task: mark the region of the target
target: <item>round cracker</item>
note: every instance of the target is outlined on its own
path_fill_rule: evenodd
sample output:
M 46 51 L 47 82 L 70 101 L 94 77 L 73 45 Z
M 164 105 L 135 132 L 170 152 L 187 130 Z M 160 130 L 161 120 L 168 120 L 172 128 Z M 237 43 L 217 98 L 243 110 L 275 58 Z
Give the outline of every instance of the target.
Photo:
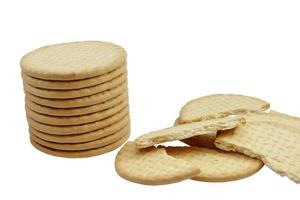
M 93 86 L 79 89 L 71 90 L 54 90 L 38 88 L 30 85 L 25 82 L 23 83 L 24 87 L 24 90 L 29 93 L 39 97 L 53 99 L 67 99 L 78 98 L 88 96 L 102 92 L 115 87 L 121 84 L 127 79 L 127 75 L 125 74 L 121 74 L 121 75 L 109 81 Z
M 62 157 L 71 158 L 81 158 L 95 156 L 110 152 L 116 149 L 122 145 L 129 137 L 129 135 L 126 135 L 119 140 L 115 142 L 105 146 L 98 148 L 88 150 L 74 151 L 69 151 L 57 150 L 45 147 L 39 144 L 33 140 L 32 139 L 30 140 L 33 146 L 40 151 L 50 155 Z
M 163 148 L 159 148 L 151 147 L 141 150 L 136 147 L 135 143 L 131 142 L 127 142 L 121 149 L 118 153 L 115 160 L 115 168 L 118 174 L 125 179 L 133 182 L 142 184 L 151 185 L 157 185 L 173 183 L 181 181 L 187 179 L 191 178 L 201 172 L 200 171 L 199 168 L 193 165 L 188 162 L 178 159 L 169 156 Z
M 112 43 L 96 41 L 82 41 L 80 42 L 74 42 L 51 45 L 39 48 L 23 56 L 20 63 L 23 73 L 36 78 L 51 80 L 76 80 L 94 77 L 104 74 L 115 69 L 125 63 L 126 59 L 126 51 L 121 47 Z
M 126 63 L 121 66 L 117 68 L 102 75 L 96 76 L 96 77 L 78 80 L 70 81 L 61 81 L 55 80 L 57 81 L 45 80 L 36 78 L 29 76 L 24 73 L 22 73 L 22 77 L 24 81 L 25 82 L 32 86 L 39 88 L 49 89 L 58 90 L 71 90 L 84 88 L 94 86 L 111 80 L 117 77 L 122 74 L 126 73 Z
M 26 106 L 26 111 L 28 116 L 32 119 L 38 122 L 51 125 L 63 126 L 72 125 L 77 125 L 89 123 L 101 120 L 113 115 L 117 113 L 123 109 L 127 106 L 128 106 L 128 101 L 124 101 L 117 105 L 102 111 L 80 116 L 69 116 L 65 117 L 57 116 L 51 116 L 37 113 Z
M 165 147 L 168 154 L 178 159 L 181 159 L 191 163 L 194 165 L 199 167 L 202 172 L 192 178 L 194 180 L 212 182 L 220 182 L 231 181 L 240 179 L 245 178 L 254 174 L 262 168 L 263 162 L 260 160 L 249 157 L 239 153 L 229 152 L 214 149 L 195 147 Z
M 49 107 L 58 108 L 75 108 L 88 106 L 98 104 L 114 98 L 126 92 L 127 94 L 127 81 L 125 81 L 125 82 L 115 87 L 100 93 L 94 94 L 93 95 L 79 98 L 69 99 L 51 99 L 39 97 L 31 94 L 25 91 L 26 93 L 26 98 L 27 98 L 36 103 L 42 105 Z
M 39 143 L 39 144 L 52 149 L 61 150 L 72 151 L 87 150 L 102 147 L 117 141 L 124 137 L 130 133 L 130 128 L 129 123 L 127 126 L 112 134 L 104 137 L 100 139 L 88 142 L 76 143 L 71 144 L 65 143 L 56 143 L 47 141 L 42 139 L 38 137 L 33 134 L 30 134 L 30 136 L 35 142 Z
M 79 134 L 89 132 L 103 128 L 117 122 L 118 121 L 125 117 L 129 115 L 129 109 L 130 108 L 126 107 L 118 113 L 102 120 L 85 124 L 80 125 L 60 126 L 49 125 L 41 123 L 38 122 L 34 120 L 27 116 L 28 124 L 35 129 L 42 132 L 55 135 L 68 135 Z
M 100 129 L 85 133 L 80 134 L 68 135 L 58 135 L 48 134 L 37 130 L 31 127 L 29 127 L 29 132 L 44 140 L 57 143 L 76 143 L 89 142 L 95 140 L 100 139 L 116 132 L 128 125 L 130 122 L 129 116 L 125 116 L 125 117 L 118 121 L 106 127 Z
M 128 101 L 128 94 L 125 92 L 118 96 L 101 103 L 89 106 L 74 108 L 54 108 L 41 105 L 38 104 L 32 101 L 27 98 L 25 98 L 25 104 L 32 110 L 38 113 L 53 116 L 76 116 L 89 114 L 102 111 L 119 104 L 124 101 Z

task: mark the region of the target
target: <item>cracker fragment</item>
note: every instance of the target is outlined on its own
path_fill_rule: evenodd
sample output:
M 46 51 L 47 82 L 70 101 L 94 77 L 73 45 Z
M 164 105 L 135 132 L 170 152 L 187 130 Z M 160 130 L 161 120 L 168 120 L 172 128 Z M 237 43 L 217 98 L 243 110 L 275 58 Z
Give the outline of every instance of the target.
M 210 134 L 200 135 L 185 139 L 184 139 L 180 141 L 191 146 L 195 146 L 202 147 L 211 148 L 215 149 L 216 148 L 214 144 L 215 139 L 216 137 L 216 133 L 212 133 Z M 179 118 L 177 118 L 174 123 L 174 126 L 176 126 L 180 125 L 180 121 Z
M 256 98 L 247 96 L 231 94 L 216 94 L 202 97 L 197 99 L 195 99 L 189 102 L 181 109 L 180 114 L 180 123 L 188 123 L 198 121 L 211 119 L 215 118 L 219 118 L 231 115 L 236 114 L 254 111 L 265 111 L 271 107 L 269 103 L 263 100 Z
M 233 130 L 225 131 L 218 135 L 215 141 L 215 145 L 219 148 L 228 151 L 236 151 L 252 157 L 261 159 L 266 165 L 282 176 L 287 176 L 296 183 L 300 183 L 300 129 L 299 129 L 283 124 L 271 122 L 250 122 Z
M 138 148 L 144 148 L 165 142 L 185 139 L 200 135 L 211 134 L 215 133 L 220 130 L 226 130 L 234 128 L 243 123 L 244 119 L 238 116 L 234 116 L 232 117 L 228 117 L 215 119 L 204 121 L 187 124 L 180 125 L 148 133 L 141 136 L 134 141 Z
M 300 131 L 300 118 L 292 116 L 275 111 L 270 111 L 269 113 L 261 112 L 256 112 L 239 114 L 239 116 L 240 116 L 246 119 L 247 122 L 263 121 L 268 122 L 272 122 L 284 124 L 291 127 L 298 128 Z

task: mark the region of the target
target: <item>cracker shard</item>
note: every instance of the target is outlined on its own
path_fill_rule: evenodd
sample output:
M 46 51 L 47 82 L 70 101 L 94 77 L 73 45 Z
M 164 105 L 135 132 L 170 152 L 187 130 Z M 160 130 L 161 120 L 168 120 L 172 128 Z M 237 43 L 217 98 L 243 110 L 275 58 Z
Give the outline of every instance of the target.
M 236 151 L 252 157 L 261 159 L 265 164 L 281 176 L 286 176 L 295 182 L 300 184 L 300 129 L 278 123 L 270 122 L 251 122 L 232 130 L 223 132 L 216 138 L 215 145 L 219 148 L 228 151 Z
M 216 135 L 216 133 L 211 133 L 213 134 L 200 135 L 190 138 L 188 138 L 180 141 L 191 146 L 197 146 L 202 147 L 211 148 L 215 149 L 216 148 L 214 144 L 215 139 Z M 180 120 L 181 119 L 177 118 L 174 123 L 174 126 L 178 126 L 180 124 Z
M 270 108 L 270 104 L 263 100 L 256 98 L 247 96 L 230 94 L 218 94 L 206 96 L 193 100 L 189 102 L 181 109 L 180 114 L 180 123 L 187 123 L 204 120 L 223 117 L 235 114 L 243 113 L 251 111 L 264 111 Z
M 134 141 L 138 148 L 144 148 L 148 147 L 165 142 L 179 140 L 190 138 L 196 136 L 215 133 L 220 130 L 226 130 L 234 128 L 244 122 L 244 118 L 238 116 L 228 117 L 215 119 L 204 121 L 187 124 L 180 125 L 148 133 L 143 135 L 139 137 Z
M 188 179 L 193 177 L 200 173 L 200 169 L 196 166 L 193 165 L 188 162 L 178 159 L 176 159 L 166 153 L 165 149 L 152 147 L 145 149 L 138 149 L 133 142 L 127 142 L 120 150 L 116 157 L 115 164 L 115 168 L 118 174 L 125 179 L 133 182 L 148 185 L 157 185 L 173 183 Z

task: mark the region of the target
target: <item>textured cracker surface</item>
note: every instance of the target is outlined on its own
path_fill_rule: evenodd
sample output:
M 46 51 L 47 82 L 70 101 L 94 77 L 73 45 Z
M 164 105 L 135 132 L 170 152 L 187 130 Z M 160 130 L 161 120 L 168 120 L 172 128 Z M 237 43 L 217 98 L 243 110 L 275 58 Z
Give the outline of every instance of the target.
M 61 150 L 73 151 L 80 150 L 87 150 L 102 147 L 112 143 L 116 142 L 123 137 L 129 135 L 130 131 L 130 127 L 128 124 L 127 126 L 112 134 L 94 141 L 78 143 L 74 144 L 64 143 L 65 144 L 51 142 L 44 140 L 38 137 L 33 134 L 30 135 L 31 139 L 44 146 L 47 147 L 54 149 Z
M 180 122 L 185 123 L 217 118 L 228 116 L 234 114 L 242 113 L 250 111 L 263 111 L 267 110 L 270 106 L 268 102 L 252 97 L 245 96 L 241 95 L 227 94 L 219 94 L 215 95 L 212 95 L 199 98 L 193 100 L 189 102 L 181 109 L 180 114 Z
M 127 74 L 121 74 L 121 75 L 109 81 L 96 85 L 79 89 L 66 90 L 62 90 L 44 89 L 35 87 L 30 85 L 25 82 L 23 82 L 24 87 L 25 91 L 36 96 L 45 98 L 54 99 L 69 99 L 83 97 L 88 96 L 102 92 L 108 90 L 117 86 L 125 82 L 127 78 Z
M 250 122 L 243 126 L 240 126 L 234 130 L 226 131 L 217 136 L 215 143 L 218 148 L 229 151 L 237 151 L 253 157 L 259 158 L 269 167 L 282 176 L 286 176 L 297 183 L 300 183 L 300 130 L 296 128 L 290 127 L 282 124 L 271 122 L 258 122 L 252 123 Z
M 259 121 L 272 122 L 284 124 L 291 126 L 300 130 L 300 118 L 292 116 L 291 116 L 274 111 L 269 112 L 271 113 L 258 112 L 248 113 L 238 115 L 241 116 L 245 118 L 247 122 L 254 122 Z
M 89 96 L 71 99 L 51 99 L 39 97 L 31 94 L 25 91 L 26 97 L 27 98 L 36 103 L 42 105 L 55 108 L 74 108 L 88 106 L 98 104 L 114 98 L 126 92 L 127 94 L 127 81 L 125 81 L 125 82 L 115 87 L 105 91 Z
M 91 78 L 83 79 L 79 80 L 61 81 L 55 81 L 39 79 L 29 76 L 23 73 L 22 72 L 22 77 L 24 81 L 25 82 L 32 86 L 40 88 L 48 89 L 61 90 L 68 90 L 84 88 L 94 86 L 111 80 L 126 72 L 126 64 L 125 64 L 113 70 L 108 72 L 102 75 Z
M 191 146 L 205 147 L 210 148 L 216 148 L 214 144 L 215 139 L 216 137 L 216 133 L 214 133 L 210 134 L 200 135 L 185 139 L 181 140 L 183 142 Z M 180 125 L 180 122 L 179 118 L 177 118 L 174 123 L 174 126 Z
M 129 135 L 127 135 L 125 136 L 116 142 L 110 144 L 99 148 L 90 149 L 90 150 L 73 151 L 69 151 L 57 150 L 49 148 L 46 147 L 39 144 L 32 139 L 30 139 L 31 142 L 34 147 L 42 152 L 43 152 L 50 155 L 62 157 L 71 158 L 81 158 L 95 156 L 103 154 L 114 150 L 121 146 L 124 142 L 128 139 Z
M 128 96 L 126 92 L 116 97 L 101 103 L 89 106 L 74 108 L 53 108 L 41 105 L 38 104 L 32 101 L 27 98 L 25 98 L 25 102 L 26 106 L 30 108 L 32 110 L 38 113 L 53 116 L 76 116 L 89 114 L 102 111 L 108 109 L 117 105 L 124 101 L 128 101 Z
M 27 116 L 28 125 L 39 131 L 50 134 L 59 135 L 66 135 L 79 134 L 88 132 L 103 128 L 112 124 L 120 120 L 126 116 L 129 116 L 129 109 L 127 106 L 126 108 L 122 110 L 118 113 L 102 120 L 94 122 L 79 125 L 59 126 L 50 125 L 41 123 L 34 120 Z
M 100 139 L 116 132 L 128 125 L 130 124 L 130 121 L 129 116 L 125 116 L 125 117 L 118 121 L 110 125 L 103 128 L 99 129 L 93 131 L 80 134 L 68 135 L 56 135 L 44 133 L 37 130 L 32 127 L 29 127 L 29 130 L 30 134 L 33 134 L 42 139 L 45 140 L 52 142 L 59 143 L 78 143 L 87 142 L 95 140 Z
M 39 48 L 23 56 L 20 63 L 23 73 L 27 74 L 33 77 L 49 80 L 75 80 L 93 77 L 106 73 L 124 64 L 126 60 L 126 51 L 121 47 L 108 42 L 92 41 L 83 41 L 81 42 L 74 42 L 52 45 Z
M 192 179 L 196 180 L 214 182 L 219 182 L 236 180 L 244 178 L 249 176 L 257 172 L 263 165 L 262 161 L 244 155 L 239 153 L 229 152 L 218 150 L 205 148 L 195 147 L 165 147 L 168 154 L 176 158 L 184 160 L 193 164 L 194 165 L 199 167 L 201 171 L 198 175 L 193 177 Z
M 138 148 L 144 148 L 165 142 L 185 139 L 200 135 L 211 134 L 215 133 L 220 130 L 226 130 L 234 128 L 241 124 L 243 122 L 243 118 L 236 116 L 232 117 L 229 117 L 214 119 L 198 122 L 180 125 L 148 133 L 141 136 L 134 141 Z
M 89 123 L 101 120 L 111 116 L 119 112 L 123 109 L 128 106 L 128 102 L 124 101 L 119 104 L 113 107 L 107 109 L 103 111 L 93 113 L 85 115 L 77 116 L 69 116 L 65 117 L 57 116 L 50 116 L 48 115 L 40 114 L 34 111 L 27 107 L 26 108 L 27 115 L 32 119 L 39 122 L 46 124 L 55 125 L 77 125 L 82 124 Z
M 118 153 L 116 157 L 115 163 L 115 167 L 118 174 L 125 179 L 134 182 L 142 184 L 152 185 L 156 185 L 173 183 L 188 179 L 200 173 L 199 167 L 194 166 L 187 162 L 182 160 L 176 159 L 168 155 L 163 148 L 158 148 L 152 147 L 145 149 L 139 150 L 133 142 L 127 142 L 121 149 Z

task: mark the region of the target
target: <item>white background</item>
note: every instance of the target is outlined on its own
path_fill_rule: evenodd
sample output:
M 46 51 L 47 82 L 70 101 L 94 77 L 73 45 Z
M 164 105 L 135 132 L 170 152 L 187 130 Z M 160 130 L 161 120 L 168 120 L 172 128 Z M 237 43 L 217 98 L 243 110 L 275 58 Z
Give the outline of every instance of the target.
M 241 0 L 233 1 L 177 1 L 155 0 L 147 1 L 61 1 L 16 1 L 12 0 L 0 2 L 0 76 L 1 86 L 0 195 L 0 199 L 104 199 L 108 198 L 161 199 L 288 199 L 299 199 L 300 187 L 286 178 L 282 178 L 266 167 L 252 177 L 238 181 L 223 183 L 207 183 L 188 180 L 183 182 L 164 186 L 145 186 L 132 183 L 120 178 L 114 170 L 114 159 L 117 151 L 96 157 L 84 159 L 66 159 L 49 156 L 34 149 L 29 142 L 24 109 L 24 98 L 20 73 L 19 62 L 22 55 L 40 46 L 56 43 L 81 40 L 97 40 L 110 41 L 123 46 L 128 52 L 128 63 L 132 130 L 131 141 L 144 132 L 171 126 L 182 105 L 193 98 L 215 93 L 237 93 L 259 97 L 272 103 L 272 109 L 300 116 L 299 72 L 300 62 L 300 1 L 269 1 L 259 0 L 245 1 Z

